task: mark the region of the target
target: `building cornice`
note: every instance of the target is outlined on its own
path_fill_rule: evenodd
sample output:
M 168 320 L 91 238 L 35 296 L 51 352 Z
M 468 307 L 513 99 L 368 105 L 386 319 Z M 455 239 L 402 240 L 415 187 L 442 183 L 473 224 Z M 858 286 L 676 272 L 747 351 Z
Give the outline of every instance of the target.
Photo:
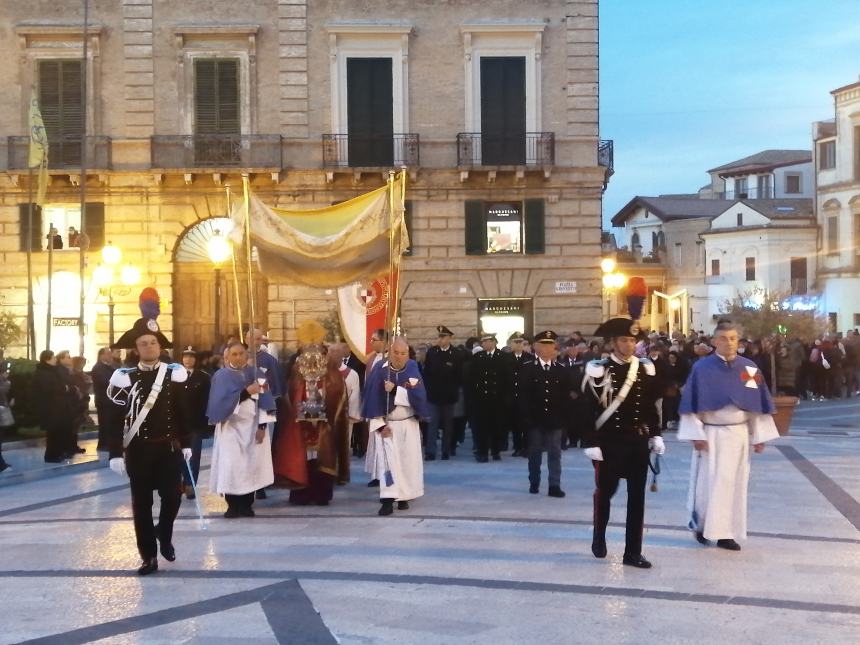
M 14 29 L 17 36 L 78 36 L 82 37 L 84 32 L 83 23 L 18 23 Z M 87 33 L 91 36 L 95 36 L 100 35 L 104 28 L 102 24 L 98 23 L 89 23 L 87 26 Z
M 403 22 L 391 22 L 339 21 L 326 24 L 324 28 L 329 34 L 340 34 L 338 33 L 351 34 L 361 33 L 370 34 L 383 34 L 400 35 L 411 34 L 414 28 L 411 24 Z
M 532 32 L 536 33 L 543 32 L 547 26 L 544 22 L 535 20 L 526 20 L 522 21 L 478 21 L 463 23 L 460 27 L 461 33 L 515 33 Z

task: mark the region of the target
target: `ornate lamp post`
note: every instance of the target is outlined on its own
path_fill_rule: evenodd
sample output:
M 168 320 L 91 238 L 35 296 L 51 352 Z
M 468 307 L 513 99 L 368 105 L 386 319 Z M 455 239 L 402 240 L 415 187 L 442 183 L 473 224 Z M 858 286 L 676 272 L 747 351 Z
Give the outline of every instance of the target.
M 109 322 L 109 344 L 113 344 L 115 339 L 114 328 L 114 314 L 115 306 L 114 295 L 127 295 L 132 287 L 140 282 L 141 274 L 138 268 L 128 264 L 119 267 L 122 257 L 122 252 L 120 248 L 109 242 L 102 250 L 102 262 L 94 271 L 94 281 L 98 285 L 100 294 L 108 298 Z
M 207 250 L 209 257 L 213 264 L 215 271 L 214 322 L 213 348 L 217 348 L 220 341 L 221 315 L 221 264 L 231 257 L 232 253 L 232 247 L 228 239 L 221 234 L 220 230 L 215 229 L 213 236 L 207 241 Z
M 616 293 L 626 285 L 627 281 L 627 277 L 622 273 L 617 270 L 617 264 L 614 258 L 608 257 L 602 259 L 600 264 L 603 275 L 602 280 L 605 306 L 604 319 L 608 318 L 612 315 L 611 308 L 611 296 Z

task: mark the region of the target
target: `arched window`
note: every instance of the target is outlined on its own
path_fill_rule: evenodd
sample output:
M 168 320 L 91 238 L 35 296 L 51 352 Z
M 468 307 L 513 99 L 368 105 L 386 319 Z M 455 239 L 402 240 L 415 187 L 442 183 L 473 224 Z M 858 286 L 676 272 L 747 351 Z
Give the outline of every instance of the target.
M 634 250 L 636 246 L 641 246 L 640 237 L 639 233 L 635 231 L 632 235 L 631 240 L 631 250 Z

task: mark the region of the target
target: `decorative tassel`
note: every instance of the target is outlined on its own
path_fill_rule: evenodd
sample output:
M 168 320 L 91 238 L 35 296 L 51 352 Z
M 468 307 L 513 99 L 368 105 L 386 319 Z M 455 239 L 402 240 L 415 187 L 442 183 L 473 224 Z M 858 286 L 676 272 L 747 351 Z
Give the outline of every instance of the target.
M 645 300 L 647 296 L 647 287 L 645 281 L 642 277 L 631 277 L 628 281 L 626 290 L 627 294 L 626 296 L 628 307 L 628 312 L 633 320 L 639 320 L 641 317 Z

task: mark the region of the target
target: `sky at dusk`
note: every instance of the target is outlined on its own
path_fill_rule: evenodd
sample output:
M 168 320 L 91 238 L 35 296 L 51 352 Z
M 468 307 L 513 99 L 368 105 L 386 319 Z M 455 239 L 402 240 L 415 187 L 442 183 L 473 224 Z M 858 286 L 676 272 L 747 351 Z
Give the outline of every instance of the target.
M 650 0 L 600 0 L 600 102 L 601 138 L 615 141 L 615 173 L 604 196 L 604 224 L 634 196 L 694 192 L 709 181 L 705 170 L 769 148 L 811 149 L 811 122 L 833 117 L 831 90 L 857 81 L 860 74 L 860 0 L 724 0 L 720 1 Z

